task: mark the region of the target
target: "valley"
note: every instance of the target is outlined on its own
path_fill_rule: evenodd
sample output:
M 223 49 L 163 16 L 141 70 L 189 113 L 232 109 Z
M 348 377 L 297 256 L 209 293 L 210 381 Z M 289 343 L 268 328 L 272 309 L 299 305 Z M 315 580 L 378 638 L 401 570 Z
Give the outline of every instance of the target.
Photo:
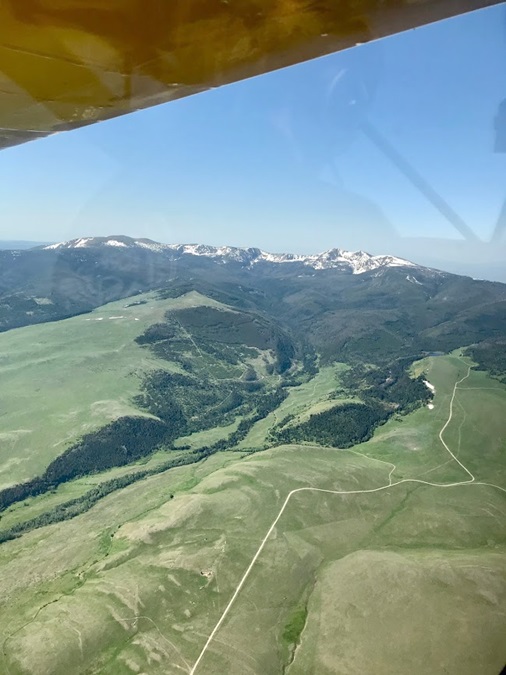
M 506 620 L 506 394 L 502 350 L 504 287 L 410 266 L 410 274 L 397 262 L 354 272 L 343 270 L 354 254 L 320 269 L 300 261 L 260 261 L 224 259 L 206 248 L 182 252 L 170 283 L 154 275 L 154 286 L 99 305 L 101 294 L 89 287 L 88 307 L 74 316 L 6 329 L 0 335 L 0 616 L 0 672 L 12 675 L 171 673 L 205 674 L 400 673 L 409 661 L 416 673 L 495 674 L 503 667 Z M 129 260 L 137 253 L 124 238 Z M 82 243 L 91 261 L 96 249 Z M 107 246 L 118 257 L 122 247 Z

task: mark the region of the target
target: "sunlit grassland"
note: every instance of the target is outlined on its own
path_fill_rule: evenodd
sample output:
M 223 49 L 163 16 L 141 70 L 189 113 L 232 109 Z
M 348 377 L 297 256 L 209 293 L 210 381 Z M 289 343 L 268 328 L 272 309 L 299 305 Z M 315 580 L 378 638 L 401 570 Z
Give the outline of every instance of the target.
M 461 350 L 457 350 L 447 357 L 429 357 L 417 363 L 414 369 L 417 374 L 424 372 L 429 382 L 435 386 L 434 409 L 423 407 L 406 417 L 397 417 L 377 430 L 373 439 L 358 449 L 374 457 L 380 457 L 396 464 L 395 479 L 409 476 L 436 482 L 467 480 L 469 476 L 452 460 L 441 443 L 438 434 L 448 418 L 450 401 L 455 382 L 466 375 L 471 360 L 459 356 Z M 457 456 L 475 475 L 477 480 L 506 483 L 506 386 L 482 372 L 471 370 L 469 377 L 457 387 L 451 424 L 445 430 L 443 438 Z
M 17 654 L 29 672 L 43 663 L 46 669 L 39 672 L 68 672 L 71 664 L 80 664 L 78 635 L 70 640 L 71 626 L 81 631 L 83 644 L 88 646 L 84 653 L 83 666 L 98 652 L 103 669 L 108 647 L 117 650 L 125 641 L 126 656 L 134 658 L 139 648 L 128 639 L 140 629 L 149 643 L 157 632 L 148 620 L 129 626 L 119 620 L 144 614 L 167 632 L 168 640 L 175 641 L 190 659 L 194 658 L 201 640 L 254 551 L 288 487 L 304 485 L 308 480 L 335 485 L 359 479 L 365 485 L 383 480 L 385 470 L 380 467 L 371 471 L 369 460 L 341 455 L 332 450 L 315 450 L 314 456 L 292 447 L 284 452 L 271 451 L 252 456 L 249 464 L 238 462 L 236 454 L 222 453 L 199 465 L 177 469 L 141 482 L 105 498 L 87 513 L 70 521 L 29 533 L 20 539 L 0 546 L 1 588 L 8 610 L 3 612 L 2 629 L 9 634 L 28 621 L 42 604 L 60 598 L 46 607 L 30 625 L 8 638 L 6 646 L 12 671 L 16 672 Z M 164 660 L 158 670 L 153 662 L 147 672 L 172 672 L 171 661 Z M 201 480 L 207 470 L 217 469 L 225 461 L 233 461 L 230 470 L 218 471 Z M 333 480 L 328 480 L 329 462 L 342 468 Z M 109 551 L 104 546 L 104 532 L 114 534 Z M 115 661 L 106 672 L 122 672 Z M 61 611 L 71 617 L 71 621 L 61 624 Z M 65 647 L 65 656 L 54 649 L 55 643 Z M 212 578 L 208 579 L 200 573 L 212 571 Z
M 169 302 L 155 300 L 154 295 L 136 296 L 135 300 L 149 300 L 146 304 L 126 308 L 128 300 L 112 303 L 87 314 L 61 321 L 17 329 L 0 334 L 0 378 L 2 385 L 0 392 L 0 484 L 5 485 L 15 483 L 41 473 L 50 461 L 81 435 L 121 415 L 139 413 L 129 401 L 140 385 L 139 375 L 155 366 L 155 359 L 133 341 L 150 324 L 162 319 Z
M 225 426 L 218 426 L 207 430 L 196 432 L 190 435 L 178 438 L 174 443 L 174 447 L 189 446 L 193 449 L 212 444 L 219 440 L 224 439 L 237 429 L 240 419 L 238 417 L 234 422 Z
M 183 456 L 185 451 L 165 451 L 161 450 L 135 463 L 79 478 L 68 482 L 62 483 L 55 489 L 35 497 L 29 497 L 20 502 L 16 502 L 2 512 L 0 518 L 0 530 L 7 530 L 14 525 L 29 520 L 49 511 L 59 505 L 82 496 L 101 483 L 126 475 L 133 474 L 149 469 L 155 469 L 170 460 Z
M 308 382 L 296 387 L 289 387 L 288 396 L 279 407 L 262 420 L 257 423 L 240 443 L 238 448 L 249 448 L 262 447 L 266 442 L 269 431 L 283 420 L 287 415 L 293 415 L 301 420 L 307 418 L 310 414 L 321 411 L 331 404 L 328 400 L 329 395 L 334 393 L 340 389 L 339 374 L 347 367 L 344 363 L 331 366 L 324 367 Z
M 372 672 L 382 675 L 411 672 L 421 675 L 448 674 L 493 675 L 501 671 L 504 661 L 504 616 L 506 573 L 503 549 L 496 551 L 448 551 L 430 550 L 413 553 L 363 550 L 331 563 L 323 569 L 308 606 L 308 620 L 292 665 L 285 671 L 290 675 L 305 675 L 309 673 L 351 675 Z
M 426 408 L 384 424 L 368 442 L 347 451 L 308 445 L 277 447 L 242 458 L 238 453 L 219 453 L 196 465 L 180 467 L 143 480 L 104 498 L 86 513 L 65 522 L 39 529 L 0 546 L 0 595 L 4 602 L 0 624 L 0 671 L 11 675 L 85 673 L 127 674 L 143 672 L 155 675 L 188 672 L 290 490 L 308 486 L 336 490 L 364 490 L 387 485 L 393 466 L 392 481 L 415 476 L 438 483 L 465 481 L 468 477 L 441 445 L 437 434 L 447 419 L 453 384 L 468 372 L 465 363 L 455 356 L 427 358 L 421 365 L 436 388 L 433 411 Z M 416 674 L 495 675 L 503 665 L 506 624 L 505 494 L 490 486 L 464 485 L 447 488 L 405 483 L 375 493 L 340 495 L 305 491 L 294 495 L 195 675 L 307 673 L 406 673 L 406 663 Z M 454 417 L 443 438 L 478 478 L 506 487 L 505 417 L 506 388 L 482 373 L 472 372 L 455 396 Z M 277 413 L 302 412 L 337 385 L 330 368 L 320 375 L 321 380 L 292 390 L 299 399 L 285 400 Z
M 122 415 L 147 415 L 132 404 L 132 398 L 139 390 L 143 374 L 155 368 L 179 370 L 179 365 L 155 358 L 151 351 L 136 344 L 134 339 L 153 323 L 162 321 L 167 310 L 207 304 L 221 306 L 216 302 L 194 292 L 176 299 L 160 300 L 154 293 L 139 295 L 103 306 L 89 313 L 60 321 L 16 329 L 0 334 L 0 488 L 25 480 L 41 473 L 51 461 L 83 434 L 94 430 Z M 194 347 L 189 340 L 189 350 Z

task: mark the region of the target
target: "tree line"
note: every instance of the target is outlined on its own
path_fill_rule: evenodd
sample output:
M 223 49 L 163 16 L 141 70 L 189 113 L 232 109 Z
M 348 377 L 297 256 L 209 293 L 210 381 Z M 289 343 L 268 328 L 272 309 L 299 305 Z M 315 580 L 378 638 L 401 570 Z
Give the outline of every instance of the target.
M 474 345 L 470 347 L 466 350 L 466 354 L 472 358 L 476 363 L 476 369 L 489 372 L 494 377 L 505 383 L 506 383 L 506 340 L 497 340 L 493 341 L 489 341 Z
M 389 415 L 388 411 L 380 405 L 368 405 L 361 403 L 345 403 L 322 412 L 311 415 L 309 420 L 295 426 L 289 426 L 273 431 L 272 438 L 275 442 L 282 444 L 306 442 L 311 442 L 326 446 L 346 448 L 365 441 L 369 439 L 378 425 L 385 422 Z
M 245 437 L 254 424 L 265 417 L 283 401 L 287 394 L 281 387 L 267 395 L 258 397 L 256 411 L 251 417 L 242 420 L 235 431 L 211 445 L 201 447 L 180 457 L 175 457 L 151 469 L 145 469 L 103 482 L 80 497 L 63 503 L 30 520 L 14 525 L 9 530 L 0 531 L 0 543 L 17 537 L 24 533 L 40 527 L 70 519 L 85 512 L 106 495 L 140 480 L 176 467 L 196 463 L 218 452 L 232 448 Z M 101 441 L 111 443 L 111 427 L 121 428 L 123 432 L 131 428 L 131 421 L 158 422 L 147 418 L 123 418 L 82 439 L 78 446 L 82 450 L 76 453 L 76 447 L 71 448 L 53 462 L 42 476 L 6 489 L 0 492 L 0 511 L 14 503 L 35 496 L 56 488 L 59 484 L 91 472 L 99 471 L 98 465 L 99 457 L 96 451 Z M 137 459 L 151 453 L 159 443 L 156 433 L 147 433 L 142 443 L 142 431 L 146 432 L 150 428 L 141 424 L 135 435 L 138 443 Z M 89 458 L 86 457 L 87 441 L 93 449 Z M 114 456 L 106 454 L 105 460 L 109 465 Z M 124 452 L 119 458 L 126 459 Z

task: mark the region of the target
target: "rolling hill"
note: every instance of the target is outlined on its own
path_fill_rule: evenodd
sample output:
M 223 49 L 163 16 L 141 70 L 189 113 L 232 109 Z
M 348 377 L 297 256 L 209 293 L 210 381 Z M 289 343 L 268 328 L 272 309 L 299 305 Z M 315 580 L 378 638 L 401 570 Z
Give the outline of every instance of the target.
M 119 236 L 80 239 L 25 250 L 0 251 L 0 508 L 0 672 L 12 675 L 171 673 L 291 674 L 312 672 L 353 675 L 369 670 L 390 675 L 404 672 L 408 661 L 419 674 L 497 675 L 505 660 L 506 572 L 505 563 L 506 425 L 506 284 L 479 281 L 427 268 L 398 258 L 336 249 L 317 255 L 270 254 L 257 249 L 165 244 Z

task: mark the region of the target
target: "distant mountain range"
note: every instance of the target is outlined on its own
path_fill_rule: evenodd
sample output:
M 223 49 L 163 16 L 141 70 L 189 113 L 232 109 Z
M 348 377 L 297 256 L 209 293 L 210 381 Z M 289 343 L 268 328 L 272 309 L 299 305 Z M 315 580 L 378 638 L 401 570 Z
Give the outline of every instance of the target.
M 248 266 L 260 263 L 296 263 L 303 264 L 318 270 L 334 268 L 358 274 L 384 267 L 417 267 L 414 263 L 392 256 L 386 255 L 374 256 L 362 251 L 350 252 L 335 248 L 316 255 L 302 255 L 289 253 L 275 254 L 265 252 L 257 248 L 242 248 L 226 246 L 218 247 L 199 244 L 163 244 L 147 239 L 135 239 L 121 235 L 117 236 L 81 238 L 44 246 L 44 250 L 90 249 L 101 247 L 127 248 L 132 249 L 139 248 L 166 255 L 172 259 L 179 259 L 185 256 L 202 256 L 224 263 L 233 261 Z
M 0 250 L 0 330 L 59 319 L 85 312 L 111 301 L 153 290 L 172 297 L 194 290 L 230 306 L 274 321 L 297 342 L 306 342 L 326 360 L 380 360 L 432 350 L 442 351 L 506 335 L 506 285 L 496 282 L 479 281 L 421 266 L 391 255 L 374 256 L 364 252 L 349 252 L 336 248 L 317 255 L 271 254 L 257 248 L 215 247 L 196 244 L 174 245 L 116 235 L 107 237 L 87 237 L 25 250 Z

